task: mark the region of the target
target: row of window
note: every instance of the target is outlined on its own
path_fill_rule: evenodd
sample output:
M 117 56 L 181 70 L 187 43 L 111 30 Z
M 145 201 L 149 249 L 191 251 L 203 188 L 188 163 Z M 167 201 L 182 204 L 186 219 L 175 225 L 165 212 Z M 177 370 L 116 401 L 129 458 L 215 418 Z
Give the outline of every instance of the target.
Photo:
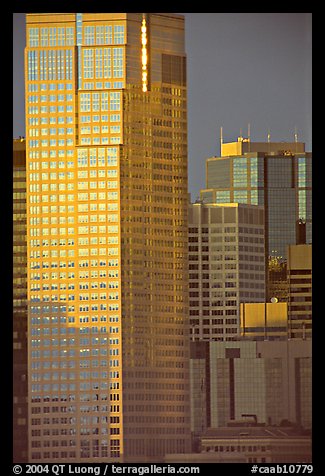
M 39 106 L 41 107 L 35 106 L 28 106 L 27 109 L 27 113 L 30 115 L 37 114 L 35 115 L 44 114 L 48 114 L 48 113 L 52 114 L 68 112 L 73 112 L 73 106 L 65 105 L 52 106 L 54 105 L 50 106 Z
M 59 194 L 52 194 L 50 195 L 30 195 L 30 203 L 34 204 L 39 203 L 58 202 L 75 202 L 75 194 Z M 118 199 L 118 192 L 101 192 L 97 193 L 93 192 L 91 193 L 78 193 L 78 201 L 85 201 L 108 200 L 112 200 L 114 201 Z M 74 234 L 74 228 L 69 228 L 67 230 L 61 229 L 59 234 Z M 30 236 L 40 236 L 40 230 L 31 228 L 30 231 Z M 117 233 L 118 231 L 116 227 L 107 232 L 112 233 Z M 107 231 L 103 228 L 99 229 L 99 233 L 104 233 Z M 58 230 L 52 230 L 50 234 L 58 234 Z M 26 197 L 26 193 L 22 194 L 22 198 Z M 46 234 L 49 234 L 48 228 Z
M 78 168 L 94 167 L 99 166 L 104 166 L 112 167 L 117 165 L 117 157 L 107 154 L 106 160 L 104 155 L 99 155 L 97 160 L 96 156 L 91 155 L 88 162 L 88 156 L 79 153 L 78 162 Z M 74 168 L 75 161 L 43 161 L 41 162 L 30 162 L 29 166 L 29 170 L 54 169 Z M 74 172 L 60 173 L 60 175 L 55 172 L 51 172 L 49 176 L 45 171 L 42 175 L 36 173 L 29 176 L 30 180 L 58 180 L 56 179 L 63 180 L 66 178 L 72 180 L 74 177 Z M 78 178 L 83 177 L 102 177 L 106 175 L 109 176 L 117 176 L 116 172 L 103 170 L 90 170 L 90 171 L 78 172 Z M 23 186 L 21 183 L 15 184 L 19 187 Z
M 233 324 L 237 326 L 236 327 L 216 328 L 203 328 L 201 332 L 202 332 L 203 335 L 217 334 L 215 335 L 228 334 L 238 334 L 239 332 L 238 325 L 239 324 L 235 323 Z M 194 329 L 195 335 L 198 335 L 200 332 L 198 328 Z
M 81 391 L 100 390 L 108 390 L 109 384 L 107 380 L 99 382 L 82 382 L 78 385 L 75 383 L 69 383 L 53 384 L 55 383 L 47 384 L 43 384 L 35 383 L 31 384 L 31 389 L 32 393 L 49 392 L 59 392 L 57 391 L 65 392 L 69 391 L 76 392 L 78 386 Z M 115 378 L 119 378 L 119 371 L 111 371 L 107 373 L 109 379 Z M 119 405 L 114 405 L 114 409 L 111 409 L 111 412 L 119 412 Z M 51 422 L 55 424 L 55 421 Z M 48 420 L 48 425 L 50 422 Z M 41 424 L 37 422 L 36 424 Z M 57 423 L 59 424 L 59 420 Z
M 235 234 L 234 239 L 237 233 L 242 234 L 248 234 L 250 235 L 255 234 L 259 235 L 264 234 L 264 229 L 261 227 L 257 227 L 255 228 L 239 226 L 240 227 L 231 227 L 223 225 L 213 225 L 213 224 L 208 227 L 204 226 L 197 228 L 199 227 L 194 227 L 190 225 L 189 230 L 189 234 L 199 235 L 199 231 L 203 234 L 224 233 L 228 235 L 232 233 Z
M 47 91 L 47 90 L 52 92 L 57 90 L 60 91 L 69 90 L 73 90 L 73 84 L 64 82 L 62 83 L 40 83 L 42 84 L 32 83 L 28 84 L 28 92 L 33 93 L 40 91 Z
M 216 325 L 233 324 L 237 324 L 238 322 L 236 318 L 225 318 L 227 319 L 220 318 L 216 319 L 211 318 L 213 319 L 202 319 L 201 324 L 206 325 Z M 191 319 L 190 322 L 191 326 L 198 326 L 200 325 L 200 321 L 199 319 Z M 226 314 L 229 313 L 233 313 L 231 314 L 236 315 L 237 310 L 231 310 L 230 312 L 226 310 Z
M 202 304 L 203 308 L 204 306 L 209 307 L 232 306 L 237 307 L 239 303 L 235 300 L 223 301 L 217 300 L 219 301 L 204 301 L 201 303 L 199 302 L 201 301 L 190 301 L 190 307 L 201 307 Z
M 227 445 L 217 445 L 215 446 L 208 446 L 204 447 L 204 450 L 208 452 L 210 451 L 221 452 L 255 452 L 259 451 L 263 452 L 270 451 L 272 447 L 268 446 L 255 446 L 247 445 L 239 446 L 241 445 L 235 446 L 236 445 L 231 446 Z
M 105 145 L 122 144 L 122 139 L 119 135 L 118 137 L 81 137 L 80 141 L 80 145 Z
M 63 191 L 67 190 L 69 191 L 74 190 L 75 186 L 74 182 L 62 183 L 43 183 L 42 184 L 30 183 L 29 188 L 29 192 L 34 193 L 48 191 Z M 77 182 L 77 190 L 100 189 L 108 189 L 117 188 L 117 181 L 101 181 L 91 182 L 85 181 L 87 182 Z M 117 221 L 116 215 L 99 215 L 99 221 Z M 41 218 L 32 218 L 33 222 L 30 222 L 30 224 L 37 224 L 41 223 Z M 107 174 L 112 177 L 117 177 L 117 171 L 109 171 L 112 172 Z M 97 215 L 91 215 L 92 219 L 89 221 L 97 221 Z M 73 217 L 70 217 L 70 221 L 67 222 L 73 223 L 74 221 Z M 43 218 L 43 223 L 47 222 L 48 218 Z M 86 222 L 82 221 L 79 216 L 79 222 Z M 62 220 L 66 221 L 62 216 Z M 57 222 L 57 217 L 54 221 Z M 88 216 L 86 220 L 88 222 Z M 78 196 L 79 199 L 79 193 Z
M 100 349 L 96 347 L 91 349 L 87 348 L 80 348 L 79 352 L 75 349 L 70 349 L 68 350 L 64 349 L 60 350 L 56 349 L 48 350 L 31 350 L 31 359 L 42 359 L 42 361 L 46 361 L 46 359 L 50 359 L 51 363 L 53 358 L 66 357 L 76 357 L 78 354 L 83 357 L 90 356 L 107 356 L 107 345 L 112 346 L 119 344 L 119 339 L 115 337 L 107 339 L 106 337 L 101 337 L 100 339 L 96 338 L 93 338 L 91 343 L 96 346 L 101 345 Z M 110 388 L 118 388 L 113 386 L 112 381 L 110 384 Z M 89 339 L 85 339 L 87 340 L 86 345 L 90 345 Z M 55 385 L 57 386 L 52 389 L 57 391 L 59 386 Z M 115 372 L 113 377 L 116 378 Z M 84 344 L 84 338 L 82 344 Z M 37 400 L 32 400 L 33 402 Z
M 50 372 L 46 372 L 38 373 L 33 372 L 31 375 L 31 379 L 34 383 L 35 381 L 52 380 L 68 380 L 83 379 L 87 380 L 94 379 L 108 379 L 108 371 L 91 371 L 79 371 L 78 373 L 72 372 L 61 372 L 54 371 Z M 106 362 L 110 367 L 114 367 L 119 366 L 119 359 L 112 359 Z M 119 394 L 110 394 L 110 400 L 119 400 Z M 34 412 L 31 413 L 40 413 L 41 407 L 34 407 Z M 51 407 L 44 407 L 43 410 L 44 414 L 50 412 L 45 410 Z M 53 406 L 52 412 L 54 407 Z
M 104 292 L 102 293 L 79 293 L 79 300 L 81 301 L 96 300 L 101 299 L 99 300 L 104 300 L 108 299 L 113 300 L 118 300 L 119 296 L 118 292 L 109 292 L 108 294 Z M 50 302 L 50 300 L 54 302 L 62 301 L 66 301 L 66 295 L 61 293 L 60 297 L 56 294 L 49 295 L 43 294 L 42 296 L 37 294 L 31 294 L 30 299 L 31 302 Z M 118 286 L 118 282 L 112 284 L 115 290 Z M 101 288 L 106 288 L 106 283 L 101 283 Z M 92 288 L 98 288 L 98 282 L 97 285 L 92 286 Z M 78 287 L 81 289 L 86 289 L 81 285 Z M 69 295 L 70 301 L 75 299 L 71 299 L 72 295 Z M 88 282 L 86 286 L 88 289 Z M 50 285 L 44 285 L 48 287 Z M 60 310 L 63 311 L 63 309 Z
M 102 269 L 100 270 L 91 270 L 90 274 L 92 278 L 98 278 L 98 276 L 102 278 L 107 276 L 112 277 L 116 277 L 119 275 L 115 269 Z M 56 279 L 60 278 L 60 280 L 69 279 L 73 279 L 76 277 L 75 272 L 71 272 L 67 273 L 63 272 L 58 273 L 51 273 L 51 279 Z M 79 279 L 89 279 L 89 271 L 79 271 Z M 32 281 L 33 280 L 40 280 L 41 276 L 40 273 L 31 273 L 30 277 Z M 91 267 L 98 267 L 98 262 L 91 261 Z M 49 273 L 43 273 L 41 277 L 48 280 Z M 83 259 L 80 267 L 88 267 L 89 263 L 85 265 Z M 101 265 L 104 266 L 106 265 Z
M 32 27 L 28 29 L 28 47 L 73 46 L 75 43 L 75 34 L 76 32 L 74 27 L 60 26 L 56 27 Z M 84 26 L 83 31 L 83 37 L 80 38 L 83 45 L 124 44 L 125 42 L 125 30 L 124 25 L 106 25 L 88 26 Z M 82 21 L 76 25 L 78 29 L 82 25 Z
M 112 81 L 114 82 L 108 81 L 95 81 L 97 82 L 91 81 L 83 81 L 82 84 L 82 89 L 87 90 L 91 90 L 98 89 L 102 90 L 103 89 L 120 89 L 124 88 L 124 81 Z
M 76 451 L 51 451 L 53 452 L 48 451 L 44 451 L 44 453 L 37 451 L 32 451 L 32 460 L 41 460 L 46 459 L 44 460 L 54 461 L 57 459 L 63 460 L 77 458 L 77 454 Z M 116 450 L 111 450 L 109 453 L 107 449 L 101 449 L 101 457 L 106 459 L 109 455 L 112 458 L 120 458 L 120 451 Z M 82 453 L 81 458 L 89 458 Z M 94 454 L 93 456 L 99 456 L 99 452 L 97 455 Z
M 42 150 L 40 153 L 39 149 L 33 149 L 29 150 L 28 154 L 28 158 L 32 160 L 38 159 L 41 158 L 55 158 L 58 156 L 59 158 L 63 158 L 65 157 L 70 158 L 74 156 L 74 150 L 72 149 L 66 149 L 67 145 L 64 149 L 59 150 L 53 149 L 49 151 L 47 150 Z M 40 162 L 30 162 L 29 167 L 30 170 L 39 170 L 40 166 Z M 69 143 L 71 146 L 70 141 L 73 139 L 66 139 L 65 144 Z M 67 165 L 68 167 L 72 167 L 71 165 Z

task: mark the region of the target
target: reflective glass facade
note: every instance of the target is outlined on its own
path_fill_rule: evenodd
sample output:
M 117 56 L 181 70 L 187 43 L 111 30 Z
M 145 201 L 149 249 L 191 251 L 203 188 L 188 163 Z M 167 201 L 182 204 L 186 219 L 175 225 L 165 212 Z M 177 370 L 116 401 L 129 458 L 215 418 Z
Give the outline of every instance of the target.
M 312 238 L 312 204 L 311 200 L 312 182 L 312 154 L 299 150 L 304 149 L 304 144 L 266 143 L 246 143 L 241 145 L 247 149 L 245 153 L 207 159 L 207 188 L 201 191 L 201 198 L 207 203 L 222 203 L 226 200 L 233 202 L 263 205 L 265 209 L 265 219 L 267 234 L 267 247 L 269 255 L 286 259 L 288 244 L 296 244 L 296 225 L 300 218 L 306 222 L 306 242 L 311 244 Z M 285 148 L 286 147 L 290 150 L 279 150 Z M 237 150 L 241 143 L 237 143 Z M 233 145 L 229 144 L 228 150 Z M 249 152 L 250 148 L 255 152 Z M 299 152 L 295 152 L 296 148 Z
M 165 14 L 79 13 L 27 14 L 26 83 L 27 221 L 29 325 L 29 456 L 31 461 L 146 461 L 162 458 L 164 454 L 189 450 L 190 434 L 188 349 L 187 237 L 187 122 L 186 85 L 183 16 Z M 143 90 L 141 42 L 141 28 L 144 18 L 147 26 L 147 57 L 149 72 L 147 90 Z

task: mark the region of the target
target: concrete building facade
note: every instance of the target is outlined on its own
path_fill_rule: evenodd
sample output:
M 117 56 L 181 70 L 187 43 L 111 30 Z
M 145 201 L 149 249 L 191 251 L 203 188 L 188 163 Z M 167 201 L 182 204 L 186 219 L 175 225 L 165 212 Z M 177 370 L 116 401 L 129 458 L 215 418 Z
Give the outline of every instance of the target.
M 307 429 L 311 429 L 312 417 L 312 394 L 311 375 L 312 367 L 311 340 L 272 341 L 204 342 L 191 342 L 192 388 L 201 389 L 201 393 L 197 392 L 192 393 L 192 425 L 192 431 L 195 436 L 202 434 L 202 430 L 210 427 L 215 428 L 226 426 L 229 421 L 240 420 L 247 415 L 253 416 L 259 424 L 279 426 L 287 421 Z M 198 416 L 200 406 L 204 411 Z M 201 367 L 201 373 L 197 370 Z
M 264 234 L 264 213 L 263 208 L 258 206 L 232 203 L 228 204 L 211 204 L 195 203 L 189 205 L 189 308 L 192 339 L 227 341 L 237 339 L 239 335 L 240 321 L 239 314 L 241 302 L 265 302 L 265 257 Z

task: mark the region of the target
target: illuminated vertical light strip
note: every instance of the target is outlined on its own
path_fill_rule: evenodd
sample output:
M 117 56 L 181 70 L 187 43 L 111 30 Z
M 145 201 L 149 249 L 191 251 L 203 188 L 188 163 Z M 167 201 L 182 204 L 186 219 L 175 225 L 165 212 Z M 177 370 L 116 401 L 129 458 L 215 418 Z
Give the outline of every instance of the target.
M 76 13 L 76 30 L 77 50 L 77 54 L 78 74 L 78 89 L 81 89 L 82 80 L 81 61 L 81 55 L 82 35 L 82 13 Z
M 142 44 L 141 53 L 142 75 L 142 91 L 144 92 L 148 91 L 148 45 L 147 28 L 147 24 L 145 16 L 143 16 L 141 28 L 141 46 Z

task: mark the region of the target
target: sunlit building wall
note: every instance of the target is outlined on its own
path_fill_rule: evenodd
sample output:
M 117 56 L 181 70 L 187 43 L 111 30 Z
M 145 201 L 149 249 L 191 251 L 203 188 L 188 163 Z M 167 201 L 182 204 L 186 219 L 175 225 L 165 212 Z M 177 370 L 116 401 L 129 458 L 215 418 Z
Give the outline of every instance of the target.
M 27 462 L 27 422 L 28 418 L 27 407 L 27 253 L 26 230 L 26 144 L 25 139 L 21 138 L 13 140 L 13 447 L 13 462 L 18 463 Z
M 31 461 L 158 461 L 167 453 L 188 451 L 190 441 L 187 258 L 187 130 L 186 65 L 183 16 L 174 14 L 102 13 L 27 14 L 26 83 L 26 105 L 29 340 L 29 457 Z
M 268 303 L 241 303 L 240 308 L 241 334 L 242 338 L 254 340 L 286 340 L 288 337 L 288 304 L 285 302 L 274 302 Z

